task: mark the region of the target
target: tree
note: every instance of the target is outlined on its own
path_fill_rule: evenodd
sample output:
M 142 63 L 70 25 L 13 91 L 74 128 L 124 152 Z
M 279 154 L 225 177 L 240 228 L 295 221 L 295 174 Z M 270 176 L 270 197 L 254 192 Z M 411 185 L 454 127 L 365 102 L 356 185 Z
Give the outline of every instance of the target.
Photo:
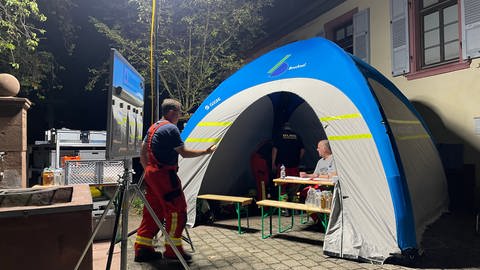
M 42 22 L 46 20 L 46 16 L 41 13 L 35 0 L 9 0 L 5 1 L 0 1 L 0 70 L 11 73 L 18 78 L 23 86 L 27 85 L 35 89 L 43 78 L 43 70 L 45 66 L 35 64 L 49 62 L 52 56 L 46 53 L 34 54 L 40 40 L 39 36 L 46 32 L 42 29 L 38 28 L 30 21 L 35 20 Z
M 33 52 L 38 45 L 39 39 L 38 34 L 44 34 L 45 30 L 35 27 L 32 23 L 28 23 L 30 19 L 36 19 L 40 21 L 46 21 L 46 16 L 41 13 L 35 0 L 9 0 L 5 1 L 0 1 L 0 53 L 4 55 L 7 54 L 9 63 L 13 68 L 19 68 L 19 64 L 15 53 L 22 49 L 25 49 Z
M 21 84 L 21 89 L 23 94 L 27 94 L 32 90 L 37 90 L 36 94 L 42 97 L 47 90 L 58 87 L 55 71 L 58 67 L 55 62 L 53 54 L 45 50 L 39 49 L 40 41 L 46 32 L 41 25 L 48 19 L 40 10 L 36 0 L 2 0 L 0 3 L 0 70 L 13 74 L 18 78 Z M 64 9 L 69 6 L 71 0 L 50 0 L 52 7 L 58 9 L 63 7 Z M 70 24 L 63 24 L 65 28 Z
M 261 13 L 264 7 L 271 4 L 271 1 L 254 0 L 177 0 L 175 1 L 157 1 L 160 5 L 158 28 L 158 49 L 155 54 L 159 59 L 159 75 L 162 90 L 167 92 L 169 96 L 179 99 L 183 105 L 185 112 L 190 112 L 195 109 L 204 98 L 211 91 L 230 74 L 245 62 L 245 53 L 263 33 L 261 26 L 263 21 Z M 113 43 L 146 78 L 150 81 L 149 70 L 150 66 L 149 60 L 149 26 L 151 19 L 151 0 L 130 0 L 124 4 L 137 11 L 135 22 L 127 21 L 132 15 L 125 20 L 102 20 L 98 18 L 91 19 L 99 31 L 109 38 Z

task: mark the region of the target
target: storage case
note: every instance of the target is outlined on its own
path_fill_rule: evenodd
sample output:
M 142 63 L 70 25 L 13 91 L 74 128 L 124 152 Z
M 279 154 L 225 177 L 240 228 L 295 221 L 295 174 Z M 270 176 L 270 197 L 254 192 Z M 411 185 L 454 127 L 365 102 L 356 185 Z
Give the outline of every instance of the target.
M 113 232 L 115 223 L 115 219 L 116 215 L 113 209 L 109 209 L 107 214 L 99 230 L 95 236 L 93 240 L 105 240 L 113 238 Z M 98 202 L 93 202 L 92 221 L 92 232 L 93 232 L 101 218 L 109 201 L 100 201 Z

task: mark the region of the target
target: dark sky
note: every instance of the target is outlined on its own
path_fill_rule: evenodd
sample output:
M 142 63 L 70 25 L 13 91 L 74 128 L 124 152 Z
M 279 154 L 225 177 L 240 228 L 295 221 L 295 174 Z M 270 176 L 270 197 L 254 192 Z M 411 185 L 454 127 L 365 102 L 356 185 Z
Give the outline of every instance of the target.
M 58 20 L 56 16 L 49 16 L 45 26 L 47 30 L 46 39 L 42 41 L 41 46 L 49 51 L 54 52 L 57 63 L 64 68 L 57 71 L 57 75 L 64 89 L 59 90 L 52 90 L 47 93 L 45 101 L 39 100 L 34 96 L 28 97 L 35 103 L 28 112 L 28 134 L 29 144 L 37 140 L 43 140 L 45 130 L 52 128 L 64 128 L 83 130 L 106 130 L 106 112 L 107 92 L 100 90 L 88 91 L 84 90 L 89 78 L 88 69 L 98 66 L 108 59 L 109 53 L 109 45 L 107 40 L 99 34 L 88 20 L 95 10 L 91 8 L 95 1 L 90 0 L 74 1 L 78 5 L 71 14 L 73 23 L 76 27 L 76 47 L 72 55 L 69 55 L 64 45 L 62 34 L 58 29 Z

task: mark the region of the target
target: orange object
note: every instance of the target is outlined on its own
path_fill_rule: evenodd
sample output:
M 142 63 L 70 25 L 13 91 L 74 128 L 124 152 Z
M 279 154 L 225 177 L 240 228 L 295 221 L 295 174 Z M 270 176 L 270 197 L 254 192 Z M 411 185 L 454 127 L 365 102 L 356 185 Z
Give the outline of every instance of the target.
M 61 160 L 61 167 L 64 167 L 65 166 L 65 162 L 67 161 L 76 160 L 80 160 L 80 156 L 63 156 Z

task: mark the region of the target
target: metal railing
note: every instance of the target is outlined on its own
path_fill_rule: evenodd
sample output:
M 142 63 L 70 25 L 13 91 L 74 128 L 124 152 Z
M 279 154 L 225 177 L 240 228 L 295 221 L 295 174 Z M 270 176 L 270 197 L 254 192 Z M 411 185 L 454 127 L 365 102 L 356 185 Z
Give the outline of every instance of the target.
M 124 172 L 124 166 L 123 161 L 107 161 L 101 160 L 79 161 L 72 160 L 65 162 L 65 184 L 94 184 L 117 183 L 120 175 L 121 177 Z

